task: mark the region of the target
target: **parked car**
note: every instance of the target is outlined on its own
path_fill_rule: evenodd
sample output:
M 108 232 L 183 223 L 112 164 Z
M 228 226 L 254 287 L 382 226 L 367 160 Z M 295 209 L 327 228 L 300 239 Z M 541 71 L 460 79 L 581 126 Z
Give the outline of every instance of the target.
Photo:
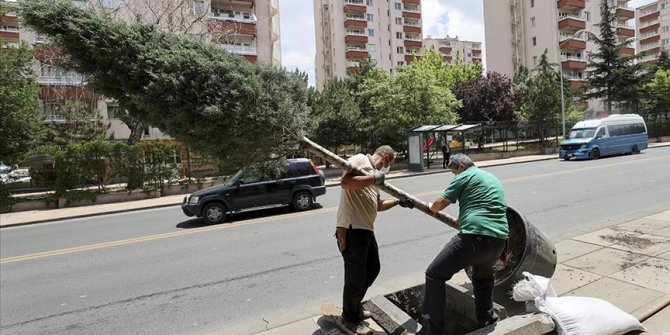
M 197 191 L 184 198 L 182 205 L 182 209 L 185 215 L 199 217 L 209 224 L 216 224 L 224 222 L 229 214 L 244 211 L 279 206 L 290 205 L 297 211 L 304 211 L 311 207 L 316 197 L 326 193 L 324 173 L 316 167 L 311 160 L 301 158 L 286 160 L 286 164 L 277 169 L 243 168 L 223 184 Z

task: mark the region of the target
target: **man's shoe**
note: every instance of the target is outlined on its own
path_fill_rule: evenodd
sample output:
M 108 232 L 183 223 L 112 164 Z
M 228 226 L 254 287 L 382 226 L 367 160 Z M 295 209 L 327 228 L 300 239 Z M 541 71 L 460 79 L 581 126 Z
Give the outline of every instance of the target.
M 351 331 L 358 335 L 373 335 L 374 331 L 370 328 L 364 323 L 363 322 L 353 323 L 349 322 L 345 322 L 344 325 Z
M 362 320 L 368 319 L 372 317 L 372 313 L 371 312 L 366 310 L 361 307 L 359 311 L 359 319 Z

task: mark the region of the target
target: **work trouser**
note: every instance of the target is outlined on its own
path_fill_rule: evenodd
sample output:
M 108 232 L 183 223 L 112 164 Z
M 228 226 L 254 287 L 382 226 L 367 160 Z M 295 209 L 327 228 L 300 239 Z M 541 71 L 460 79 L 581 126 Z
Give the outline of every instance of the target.
M 345 321 L 355 323 L 362 321 L 361 316 L 361 303 L 368 289 L 377 277 L 380 271 L 380 264 L 378 250 L 378 246 L 373 231 L 361 229 L 352 229 L 346 229 L 346 246 L 341 253 L 344 260 L 344 271 L 345 269 L 343 300 L 343 317 Z
M 477 323 L 481 327 L 497 321 L 498 317 L 494 311 L 492 303 L 493 295 L 494 277 L 493 266 L 499 258 L 505 247 L 505 240 L 487 236 L 479 235 L 458 234 L 451 239 L 428 267 L 425 275 L 426 279 L 424 301 L 422 311 L 422 326 L 428 328 L 421 333 L 435 335 L 441 335 L 443 331 L 445 322 L 446 295 L 445 282 L 451 279 L 453 275 L 468 266 L 472 266 L 472 282 L 474 290 Z

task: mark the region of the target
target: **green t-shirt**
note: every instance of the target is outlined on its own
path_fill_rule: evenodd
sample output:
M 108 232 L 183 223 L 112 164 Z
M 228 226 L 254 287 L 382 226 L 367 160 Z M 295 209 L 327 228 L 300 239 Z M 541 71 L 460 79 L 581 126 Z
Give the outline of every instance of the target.
M 459 202 L 459 231 L 464 234 L 474 234 L 490 236 L 502 239 L 507 239 L 509 231 L 506 213 L 507 205 L 501 182 L 491 173 L 472 166 L 455 177 L 442 196 L 454 203 Z

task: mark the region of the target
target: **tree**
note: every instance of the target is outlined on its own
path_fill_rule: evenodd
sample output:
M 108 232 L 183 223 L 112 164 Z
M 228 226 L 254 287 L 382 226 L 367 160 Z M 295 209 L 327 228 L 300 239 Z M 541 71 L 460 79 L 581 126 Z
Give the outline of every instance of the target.
M 445 81 L 441 80 L 439 75 L 445 65 L 442 62 L 441 55 L 433 50 L 428 50 L 421 59 L 404 66 L 397 67 L 394 75 L 381 76 L 375 80 L 366 80 L 362 95 L 369 98 L 375 112 L 374 118 L 376 122 L 375 129 L 384 133 L 382 140 L 389 144 L 398 146 L 405 142 L 406 130 L 421 124 L 431 124 L 452 123 L 457 120 L 457 115 L 454 111 L 462 105 L 447 86 Z
M 321 93 L 316 92 L 312 106 L 312 117 L 317 125 L 311 138 L 326 147 L 330 147 L 335 153 L 341 145 L 356 143 L 358 130 L 357 123 L 360 117 L 360 111 L 357 103 L 352 94 L 348 80 L 337 78 L 328 82 Z
M 97 92 L 138 108 L 129 112 L 143 122 L 153 125 L 199 151 L 221 160 L 228 167 L 241 166 L 276 155 L 283 156 L 297 149 L 295 135 L 303 135 L 308 124 L 307 85 L 303 77 L 266 64 L 251 64 L 238 55 L 230 54 L 217 47 L 189 37 L 162 32 L 154 26 L 139 24 L 131 25 L 114 20 L 107 15 L 79 8 L 68 1 L 55 1 L 25 0 L 19 6 L 25 24 L 37 33 L 50 36 L 54 43 L 69 56 L 67 64 L 72 69 L 86 76 L 91 87 Z
M 608 1 L 601 1 L 600 9 L 602 18 L 599 24 L 600 36 L 589 33 L 589 37 L 598 47 L 598 51 L 593 54 L 588 64 L 585 99 L 604 99 L 607 108 L 607 112 L 612 113 L 612 104 L 628 107 L 634 107 L 638 105 L 641 95 L 640 90 L 644 81 L 644 77 L 640 75 L 641 71 L 641 64 L 634 62 L 640 56 L 623 56 L 620 50 L 630 44 L 632 39 L 618 41 L 614 24 L 616 20 L 615 12 L 610 8 Z
M 643 104 L 645 111 L 649 114 L 661 114 L 670 113 L 670 70 L 659 69 L 649 83 L 645 87 L 647 94 Z
M 521 119 L 525 120 L 532 124 L 538 132 L 541 149 L 547 146 L 546 140 L 549 130 L 556 127 L 561 117 L 561 102 L 560 83 L 557 79 L 557 73 L 554 69 L 555 64 L 549 63 L 546 49 L 538 65 L 534 70 L 536 74 L 532 75 L 526 70 L 515 78 L 520 82 L 517 86 L 521 91 L 520 107 L 518 113 Z
M 33 53 L 27 45 L 23 43 L 17 48 L 8 48 L 0 49 L 0 130 L 0 160 L 6 163 L 18 161 L 20 154 L 25 153 L 40 139 L 43 133 L 43 127 L 38 104 L 37 96 L 39 88 L 33 71 L 31 67 L 33 59 Z M 0 44 L 4 43 L 0 38 Z
M 515 111 L 518 105 L 519 99 L 519 94 L 514 87 L 511 79 L 504 75 L 496 72 L 488 72 L 486 76 L 478 78 L 469 82 L 459 84 L 455 87 L 454 92 L 458 98 L 462 100 L 463 104 L 462 108 L 458 109 L 458 113 L 462 121 L 485 121 L 489 122 L 498 121 L 512 121 L 516 119 Z
M 670 70 L 670 58 L 668 50 L 662 50 L 657 60 L 656 65 L 656 69 L 666 70 L 666 71 Z

